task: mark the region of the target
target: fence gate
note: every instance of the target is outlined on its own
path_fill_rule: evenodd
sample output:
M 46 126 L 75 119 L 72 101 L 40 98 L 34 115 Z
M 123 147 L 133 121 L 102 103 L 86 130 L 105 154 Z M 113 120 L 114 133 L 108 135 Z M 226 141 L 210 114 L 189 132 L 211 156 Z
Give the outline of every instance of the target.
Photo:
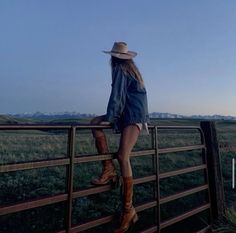
M 147 233 L 156 232 L 161 233 L 166 231 L 166 229 L 183 220 L 205 211 L 209 216 L 208 220 L 202 228 L 194 232 L 202 233 L 210 231 L 213 220 L 221 218 L 224 212 L 224 197 L 218 145 L 216 134 L 215 125 L 213 122 L 201 122 L 200 127 L 196 126 L 149 126 L 152 139 L 152 148 L 145 150 L 132 152 L 131 157 L 137 157 L 149 155 L 152 156 L 153 162 L 154 174 L 140 178 L 134 179 L 134 185 L 150 182 L 154 182 L 155 186 L 153 190 L 154 200 L 142 204 L 135 207 L 138 212 L 153 208 L 155 209 L 154 216 L 156 220 L 154 225 L 148 226 L 140 232 Z M 68 146 L 67 144 L 68 157 L 65 158 L 26 162 L 21 163 L 0 165 L 0 173 L 57 166 L 64 166 L 67 170 L 67 187 L 65 193 L 55 195 L 22 202 L 10 205 L 0 206 L 0 216 L 11 214 L 51 204 L 64 202 L 66 203 L 65 216 L 65 228 L 56 233 L 64 233 L 68 232 L 72 233 L 85 231 L 109 222 L 113 219 L 112 215 L 106 216 L 76 225 L 72 225 L 73 200 L 77 198 L 86 197 L 95 194 L 110 191 L 113 187 L 106 185 L 97 187 L 95 186 L 81 190 L 75 191 L 73 186 L 74 170 L 74 165 L 96 161 L 100 161 L 113 158 L 114 154 L 93 155 L 79 156 L 75 154 L 75 143 L 76 135 L 81 133 L 81 131 L 96 128 L 109 129 L 109 126 L 83 125 L 40 125 L 0 125 L 0 130 L 66 130 L 68 133 Z M 204 174 L 204 184 L 173 194 L 163 197 L 160 194 L 160 184 L 164 179 L 202 170 Z M 172 171 L 164 172 L 160 172 L 160 156 L 171 153 L 190 151 L 201 150 L 202 164 Z M 178 215 L 164 220 L 161 219 L 161 211 L 162 205 L 190 195 L 195 194 L 202 191 L 206 192 L 206 199 L 205 203 Z M 200 134 L 201 142 L 200 144 L 177 147 L 159 148 L 159 142 L 158 142 L 160 131 L 168 131 L 172 130 L 178 133 L 179 130 L 195 130 Z

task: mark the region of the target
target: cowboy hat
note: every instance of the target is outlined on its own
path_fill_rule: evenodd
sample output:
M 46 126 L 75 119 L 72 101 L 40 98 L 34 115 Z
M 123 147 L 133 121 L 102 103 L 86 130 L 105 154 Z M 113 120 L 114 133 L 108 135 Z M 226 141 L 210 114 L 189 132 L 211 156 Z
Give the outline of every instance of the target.
M 115 42 L 111 51 L 103 51 L 103 52 L 111 55 L 112 56 L 116 57 L 120 59 L 131 59 L 137 55 L 137 53 L 133 51 L 128 51 L 128 47 L 126 43 L 124 42 Z

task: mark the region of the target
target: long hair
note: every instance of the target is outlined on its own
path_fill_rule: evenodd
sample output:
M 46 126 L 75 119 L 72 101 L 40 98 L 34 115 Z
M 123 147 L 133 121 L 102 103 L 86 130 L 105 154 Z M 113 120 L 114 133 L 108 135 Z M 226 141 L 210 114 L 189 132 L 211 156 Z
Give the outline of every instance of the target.
M 112 71 L 113 71 L 115 67 L 119 66 L 126 75 L 130 75 L 136 79 L 142 87 L 144 86 L 144 82 L 142 78 L 142 76 L 139 70 L 132 59 L 121 59 L 111 56 L 110 64 L 111 66 Z M 114 79 L 114 77 L 111 78 Z

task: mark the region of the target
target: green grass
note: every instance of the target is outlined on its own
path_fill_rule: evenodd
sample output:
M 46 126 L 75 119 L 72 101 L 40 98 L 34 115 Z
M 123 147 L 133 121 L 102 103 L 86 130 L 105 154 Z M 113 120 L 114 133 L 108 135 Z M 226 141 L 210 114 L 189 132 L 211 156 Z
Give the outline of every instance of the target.
M 216 233 L 235 233 L 236 231 L 236 209 L 235 207 L 231 207 L 227 209 L 223 219 L 216 224 L 215 225 L 213 229 L 213 232 Z
M 18 120 L 8 116 L 2 115 L 0 115 L 0 124 L 15 124 L 19 122 Z

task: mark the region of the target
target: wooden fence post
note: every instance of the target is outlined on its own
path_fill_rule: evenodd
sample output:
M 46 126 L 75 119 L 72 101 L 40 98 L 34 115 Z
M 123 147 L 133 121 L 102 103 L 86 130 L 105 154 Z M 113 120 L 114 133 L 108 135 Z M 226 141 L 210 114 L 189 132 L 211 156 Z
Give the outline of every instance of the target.
M 211 121 L 202 121 L 200 124 L 202 130 L 205 138 L 206 149 L 207 153 L 207 164 L 209 181 L 210 195 L 211 206 L 212 210 L 212 214 L 213 220 L 220 220 L 224 217 L 223 216 L 225 213 L 224 190 L 223 179 L 222 174 L 220 157 L 219 148 L 216 129 L 215 122 Z

